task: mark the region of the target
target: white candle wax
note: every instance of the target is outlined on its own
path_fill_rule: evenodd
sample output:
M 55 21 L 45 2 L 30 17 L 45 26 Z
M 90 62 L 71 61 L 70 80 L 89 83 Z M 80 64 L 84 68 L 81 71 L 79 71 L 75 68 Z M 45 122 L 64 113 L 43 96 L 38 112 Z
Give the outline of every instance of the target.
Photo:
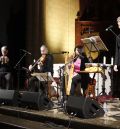
M 103 64 L 106 64 L 106 57 L 104 55 L 103 60 Z
M 111 65 L 113 65 L 114 59 L 115 58 L 111 57 Z

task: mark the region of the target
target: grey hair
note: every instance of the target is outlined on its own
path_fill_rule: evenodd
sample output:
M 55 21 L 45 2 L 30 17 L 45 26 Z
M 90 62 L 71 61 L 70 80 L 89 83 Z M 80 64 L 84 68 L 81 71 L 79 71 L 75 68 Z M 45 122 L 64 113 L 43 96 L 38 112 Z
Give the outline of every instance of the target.
M 1 50 L 7 50 L 7 46 L 3 46 L 2 45 Z
M 39 48 L 41 49 L 42 47 L 46 49 L 46 50 L 48 54 L 48 50 L 47 46 L 43 45 Z
M 117 19 L 117 22 L 120 21 L 120 15 Z

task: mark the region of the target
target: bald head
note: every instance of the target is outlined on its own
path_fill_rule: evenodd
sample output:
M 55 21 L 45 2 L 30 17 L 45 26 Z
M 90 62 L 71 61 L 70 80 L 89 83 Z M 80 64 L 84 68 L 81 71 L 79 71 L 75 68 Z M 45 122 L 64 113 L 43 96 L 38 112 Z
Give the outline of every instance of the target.
M 44 45 L 43 44 L 40 48 L 40 51 L 42 55 L 44 55 L 48 54 L 48 48 Z
M 117 19 L 118 28 L 120 29 L 120 15 Z

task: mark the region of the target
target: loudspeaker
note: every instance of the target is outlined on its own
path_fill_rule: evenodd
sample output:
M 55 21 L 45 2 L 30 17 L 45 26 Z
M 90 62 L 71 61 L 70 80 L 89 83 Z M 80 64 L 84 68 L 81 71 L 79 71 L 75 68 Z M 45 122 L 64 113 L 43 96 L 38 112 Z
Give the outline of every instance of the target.
M 7 105 L 17 105 L 18 103 L 18 92 L 14 90 L 6 90 L 0 89 L 0 103 L 3 103 Z
M 90 98 L 86 98 L 82 96 L 77 97 L 75 96 L 70 96 L 69 95 L 68 100 L 66 104 L 66 110 L 68 114 L 73 114 L 79 117 L 84 118 L 92 118 L 99 117 L 104 115 L 104 111 L 101 106 L 97 103 L 98 102 Z
M 29 108 L 38 109 L 38 110 L 47 108 L 51 108 L 53 105 L 52 101 L 50 101 L 50 99 L 42 92 L 32 92 L 24 91 L 20 93 L 21 97 L 20 100 L 21 106 L 27 106 Z

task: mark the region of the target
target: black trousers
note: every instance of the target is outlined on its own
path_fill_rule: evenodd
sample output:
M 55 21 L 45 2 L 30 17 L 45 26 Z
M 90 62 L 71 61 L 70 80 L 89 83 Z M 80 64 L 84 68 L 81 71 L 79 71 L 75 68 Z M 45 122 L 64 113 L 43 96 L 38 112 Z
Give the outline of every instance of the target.
M 83 96 L 85 92 L 85 91 L 87 88 L 87 86 L 90 80 L 89 75 L 90 74 L 85 74 L 87 73 L 83 74 L 78 74 L 72 78 L 71 89 L 70 91 L 70 95 L 75 95 L 75 90 L 78 84 L 80 83 L 81 87 L 83 90 Z
M 120 98 L 120 66 L 118 66 L 118 72 L 113 71 L 113 80 L 111 80 L 112 82 L 112 93 L 114 97 L 116 97 Z
M 11 89 L 12 87 L 12 76 L 10 72 L 0 72 L 0 80 L 1 88 L 4 89 Z
M 81 76 L 82 75 L 78 74 L 72 78 L 71 88 L 70 93 L 70 95 L 75 95 L 75 90 L 77 86 L 78 83 L 81 83 Z

